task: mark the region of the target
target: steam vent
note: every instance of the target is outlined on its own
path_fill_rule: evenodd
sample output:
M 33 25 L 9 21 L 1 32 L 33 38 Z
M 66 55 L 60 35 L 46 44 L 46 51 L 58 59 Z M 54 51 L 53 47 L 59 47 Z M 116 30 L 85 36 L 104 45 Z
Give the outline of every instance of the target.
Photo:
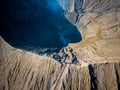
M 0 0 L 0 90 L 120 90 L 120 0 Z

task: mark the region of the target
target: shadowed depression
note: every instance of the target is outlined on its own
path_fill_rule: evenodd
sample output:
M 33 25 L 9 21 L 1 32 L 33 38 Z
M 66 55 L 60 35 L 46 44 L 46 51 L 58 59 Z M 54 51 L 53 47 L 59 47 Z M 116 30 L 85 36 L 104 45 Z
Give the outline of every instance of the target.
M 14 47 L 19 48 L 25 50 L 30 50 L 34 49 L 35 50 L 47 48 L 51 49 L 61 49 L 61 48 L 66 46 L 70 43 L 73 43 L 78 42 L 81 40 L 81 36 L 79 32 L 76 28 L 76 27 L 71 24 L 66 18 L 64 14 L 64 11 L 60 6 L 56 0 L 1 0 L 0 3 L 0 34 L 8 43 Z

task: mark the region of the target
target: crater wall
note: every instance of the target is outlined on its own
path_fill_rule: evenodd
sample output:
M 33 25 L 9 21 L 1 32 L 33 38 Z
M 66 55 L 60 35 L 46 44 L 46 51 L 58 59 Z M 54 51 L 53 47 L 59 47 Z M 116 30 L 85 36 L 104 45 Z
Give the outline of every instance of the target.
M 59 52 L 53 57 L 59 57 L 59 61 L 58 63 L 57 58 L 52 59 L 52 58 L 44 56 L 39 56 L 33 53 L 20 50 L 12 47 L 3 40 L 1 36 L 0 41 L 0 90 L 56 90 L 119 90 L 120 88 L 120 26 L 119 28 L 120 22 L 120 1 L 118 0 L 58 0 L 61 6 L 64 9 L 66 17 L 73 25 L 77 27 L 82 34 L 83 39 L 82 41 L 78 43 L 70 44 Z

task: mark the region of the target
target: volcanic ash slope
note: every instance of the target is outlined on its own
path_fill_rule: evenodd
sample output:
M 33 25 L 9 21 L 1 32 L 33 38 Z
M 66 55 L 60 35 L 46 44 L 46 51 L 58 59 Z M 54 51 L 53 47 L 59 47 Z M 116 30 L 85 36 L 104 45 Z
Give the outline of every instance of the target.
M 58 0 L 61 6 L 66 12 L 66 18 L 78 28 L 82 35 L 82 41 L 78 43 L 70 44 L 67 47 L 63 48 L 57 56 L 61 58 L 61 60 L 59 63 L 57 60 L 47 57 L 43 56 L 39 56 L 35 54 L 28 52 L 23 51 L 12 47 L 3 40 L 1 36 L 0 41 L 0 90 L 120 90 L 120 1 L 118 0 Z

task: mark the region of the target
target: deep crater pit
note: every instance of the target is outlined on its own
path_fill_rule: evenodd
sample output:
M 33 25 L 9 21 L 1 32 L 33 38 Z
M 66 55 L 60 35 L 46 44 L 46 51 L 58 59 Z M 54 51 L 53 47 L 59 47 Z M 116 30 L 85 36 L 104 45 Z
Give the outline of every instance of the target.
M 75 26 L 70 23 L 66 18 L 64 14 L 64 10 L 62 8 L 56 0 L 0 0 L 0 34 L 8 43 L 14 47 L 29 51 L 34 51 L 39 54 L 44 53 L 57 52 L 62 48 L 66 46 L 70 43 L 73 43 L 78 42 L 81 40 L 81 36 L 80 33 Z

